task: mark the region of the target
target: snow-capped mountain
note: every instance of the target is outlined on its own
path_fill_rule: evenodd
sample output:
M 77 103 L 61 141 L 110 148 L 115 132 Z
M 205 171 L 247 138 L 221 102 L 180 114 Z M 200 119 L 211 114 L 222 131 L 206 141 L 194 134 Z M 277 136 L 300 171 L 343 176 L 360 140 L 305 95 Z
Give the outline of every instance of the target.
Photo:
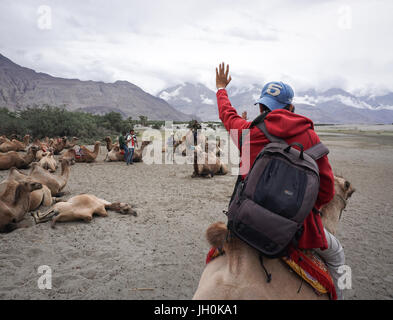
M 162 99 L 165 100 L 177 110 L 187 114 L 196 116 L 205 121 L 214 121 L 218 119 L 218 113 L 216 103 L 216 97 L 215 92 L 211 90 L 202 84 L 199 83 L 195 84 L 187 83 L 168 88 L 159 92 L 157 96 Z
M 377 96 L 376 95 L 358 96 L 339 88 L 332 88 L 325 91 L 318 91 L 314 89 L 303 91 L 295 92 L 294 103 L 296 109 L 296 113 L 302 114 L 311 119 L 316 123 L 389 123 L 393 123 L 393 92 Z M 215 92 L 200 83 L 197 84 L 186 83 L 162 90 L 157 96 L 165 100 L 176 109 L 186 114 L 195 115 L 205 121 L 211 121 L 218 120 L 217 106 Z M 249 119 L 255 118 L 259 112 L 259 108 L 253 104 L 259 98 L 261 91 L 261 86 L 255 84 L 247 87 L 238 88 L 231 85 L 227 89 L 230 100 L 232 104 L 239 112 L 247 111 Z

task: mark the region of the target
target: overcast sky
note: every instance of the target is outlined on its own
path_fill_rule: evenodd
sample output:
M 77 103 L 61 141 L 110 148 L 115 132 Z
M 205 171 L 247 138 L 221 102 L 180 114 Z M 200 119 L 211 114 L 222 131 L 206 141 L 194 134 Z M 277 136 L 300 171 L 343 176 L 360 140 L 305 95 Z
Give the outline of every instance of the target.
M 266 81 L 281 80 L 293 84 L 295 91 L 313 87 L 319 89 L 338 87 L 355 92 L 359 91 L 376 93 L 393 89 L 393 0 L 367 0 L 339 1 L 319 0 L 276 0 L 272 1 L 252 0 L 144 0 L 140 1 L 126 0 L 58 0 L 37 1 L 33 0 L 0 0 L 0 52 L 18 64 L 55 76 L 109 82 L 126 79 L 154 95 L 161 89 L 183 82 L 201 82 L 213 89 L 215 84 L 215 68 L 221 60 L 230 64 L 233 86 L 245 86 L 253 83 L 262 84 Z

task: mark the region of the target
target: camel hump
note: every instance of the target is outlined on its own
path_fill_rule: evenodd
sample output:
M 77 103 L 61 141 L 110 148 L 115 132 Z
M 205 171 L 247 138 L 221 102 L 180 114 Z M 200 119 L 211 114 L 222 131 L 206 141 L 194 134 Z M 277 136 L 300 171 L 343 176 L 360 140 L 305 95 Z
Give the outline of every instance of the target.
M 226 224 L 222 222 L 217 222 L 209 226 L 206 232 L 206 236 L 207 240 L 212 247 L 221 248 L 222 248 L 225 242 L 227 237 L 228 231 Z

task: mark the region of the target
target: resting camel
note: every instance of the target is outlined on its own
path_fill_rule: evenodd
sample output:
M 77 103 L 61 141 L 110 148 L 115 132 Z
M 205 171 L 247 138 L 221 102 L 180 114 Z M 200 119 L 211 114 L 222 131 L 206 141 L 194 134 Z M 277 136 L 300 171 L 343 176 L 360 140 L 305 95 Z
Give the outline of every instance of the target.
M 215 152 L 211 152 L 207 153 L 208 152 L 203 151 L 200 145 L 195 147 L 194 154 L 194 171 L 191 177 L 203 176 L 208 177 L 212 177 L 215 175 L 224 175 L 228 173 L 228 169 L 226 165 L 220 161 Z
M 75 160 L 77 162 L 85 162 L 89 163 L 95 161 L 99 152 L 100 144 L 102 144 L 98 141 L 96 141 L 94 145 L 94 150 L 93 152 L 88 149 L 84 146 L 80 146 L 80 152 L 79 156 L 77 153 L 77 156 Z
M 105 159 L 105 161 L 125 161 L 124 153 L 122 153 L 119 146 L 115 144 L 111 150 L 108 153 Z M 133 162 L 140 162 L 142 161 L 143 151 L 146 146 L 152 142 L 150 141 L 142 141 L 141 147 L 139 149 L 135 149 L 134 151 L 133 158 Z
M 147 145 L 151 144 L 153 142 L 151 141 L 142 141 L 141 147 L 138 149 L 136 148 L 133 155 L 133 162 L 142 162 L 143 155 L 143 151 Z
M 113 145 L 112 140 L 110 136 L 108 136 L 104 138 L 105 143 L 106 141 L 106 146 L 109 153 L 115 146 L 119 146 L 119 144 L 118 143 L 114 143 Z
M 65 159 L 69 161 L 71 165 L 74 165 L 76 161 L 76 153 L 75 149 L 68 149 L 60 156 L 59 160 Z
M 43 168 L 51 172 L 55 172 L 58 166 L 56 161 L 52 152 L 46 152 L 48 153 L 44 153 L 43 156 L 38 163 Z
M 96 196 L 88 194 L 82 194 L 73 197 L 65 202 L 58 202 L 51 208 L 42 214 L 39 212 L 33 214 L 36 223 L 44 222 L 50 220 L 51 220 L 51 225 L 54 229 L 56 221 L 68 221 L 83 220 L 86 222 L 90 222 L 94 214 L 105 217 L 108 215 L 106 209 L 116 211 L 122 214 L 130 214 L 137 216 L 136 212 L 131 207 L 129 204 L 117 202 L 111 203 L 105 200 L 96 197 Z
M 33 163 L 29 175 L 31 177 L 42 184 L 46 186 L 50 189 L 52 196 L 61 196 L 61 192 L 67 184 L 70 172 L 70 165 L 68 160 L 63 159 L 61 162 L 61 175 L 56 175 L 49 172 L 38 165 L 38 163 Z
M 30 195 L 30 206 L 28 212 L 36 209 L 41 205 L 45 206 L 49 206 L 53 204 L 54 200 L 52 197 L 51 192 L 47 186 L 43 185 L 42 184 L 42 188 L 31 192 Z M 0 195 L 6 190 L 12 190 L 13 186 L 12 182 L 16 181 L 17 182 L 39 182 L 34 179 L 26 174 L 22 173 L 14 167 L 10 169 L 10 171 L 6 180 L 2 181 L 0 184 Z M 7 200 L 12 201 L 15 197 L 15 193 L 16 189 L 14 188 L 14 192 L 10 191 L 8 193 L 9 199 Z
M 63 138 L 58 138 L 55 140 L 51 139 L 49 145 L 49 147 L 52 147 L 53 149 L 54 154 L 56 155 L 60 154 L 61 151 L 65 148 L 66 144 L 66 137 L 61 137 Z
M 12 181 L 15 186 L 15 195 L 12 201 L 7 200 L 9 197 L 8 192 L 13 192 L 13 188 L 7 189 L 0 197 L 0 232 L 10 232 L 18 227 L 17 223 L 21 221 L 24 217 L 25 213 L 27 213 L 29 209 L 30 204 L 29 203 L 30 199 L 29 194 L 33 191 L 42 188 L 42 184 L 35 182 L 20 182 Z
M 69 141 L 66 137 L 66 145 L 65 143 L 64 149 L 68 149 L 73 148 L 76 144 L 76 143 L 79 139 L 77 137 L 73 137 L 71 141 Z
M 229 234 L 225 223 L 217 222 L 208 227 L 206 234 L 209 245 L 224 248 L 225 254 L 216 258 L 206 265 L 193 299 L 231 299 L 235 300 L 248 299 L 328 299 L 328 295 L 317 296 L 309 285 L 304 284 L 298 294 L 301 280 L 294 272 L 289 272 L 287 266 L 279 259 L 272 259 L 264 258 L 264 266 L 272 275 L 271 283 L 267 283 L 265 274 L 260 263 L 258 252 L 244 242 L 234 236 Z M 322 219 L 324 225 L 331 233 L 335 233 L 342 211 L 346 208 L 347 200 L 355 190 L 348 181 L 340 177 L 335 177 L 335 187 L 336 193 L 331 202 L 322 208 Z
M 26 148 L 29 143 L 30 137 L 29 135 L 25 135 L 23 142 L 21 142 L 15 139 L 9 140 L 8 139 L 4 141 L 4 142 L 0 144 L 0 152 L 19 151 L 25 151 Z
M 0 138 L 0 145 L 5 142 L 7 141 L 11 141 L 4 135 L 1 135 Z
M 37 149 L 35 146 L 31 146 L 28 151 L 27 154 L 22 155 L 17 152 L 13 151 L 11 151 L 4 153 L 0 153 L 0 170 L 6 170 L 12 168 L 10 167 L 15 167 L 24 169 L 28 167 L 35 159 Z

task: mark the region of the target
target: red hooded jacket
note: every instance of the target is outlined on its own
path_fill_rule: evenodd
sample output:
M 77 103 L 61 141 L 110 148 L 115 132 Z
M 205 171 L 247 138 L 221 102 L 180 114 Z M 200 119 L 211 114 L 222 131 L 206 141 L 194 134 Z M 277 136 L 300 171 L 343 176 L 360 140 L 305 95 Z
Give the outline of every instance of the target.
M 238 115 L 236 109 L 232 107 L 225 89 L 219 89 L 216 95 L 217 97 L 219 116 L 225 127 L 229 131 L 234 142 L 239 148 L 239 140 L 243 129 L 249 129 L 249 138 L 243 139 L 242 150 L 249 150 L 249 152 L 242 152 L 240 170 L 244 179 L 258 154 L 269 141 L 261 131 L 256 127 L 250 128 L 251 122 L 246 121 Z M 296 142 L 303 144 L 305 150 L 320 142 L 318 135 L 315 133 L 313 123 L 310 119 L 283 109 L 277 109 L 269 113 L 264 120 L 269 133 L 275 136 L 282 138 L 289 144 Z M 328 247 L 320 215 L 310 211 L 310 213 L 304 222 L 304 230 L 299 242 L 299 248 L 306 249 L 318 248 L 327 249 Z M 326 155 L 317 161 L 320 177 L 320 187 L 319 192 L 315 206 L 318 210 L 323 205 L 331 201 L 334 195 L 334 176 L 330 165 Z

